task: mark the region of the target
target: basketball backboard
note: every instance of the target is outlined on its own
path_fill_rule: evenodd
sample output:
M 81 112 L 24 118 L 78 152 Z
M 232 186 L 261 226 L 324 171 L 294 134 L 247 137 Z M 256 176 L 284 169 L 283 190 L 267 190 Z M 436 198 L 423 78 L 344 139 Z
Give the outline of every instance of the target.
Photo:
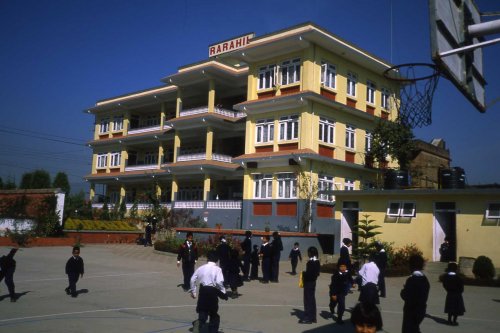
M 431 44 L 432 59 L 442 74 L 453 83 L 470 102 L 481 112 L 485 112 L 486 108 L 485 99 L 485 80 L 483 76 L 483 53 L 481 47 L 467 49 L 467 47 L 484 41 L 481 37 L 472 37 L 468 31 L 469 26 L 481 23 L 481 18 L 479 10 L 473 0 L 429 0 Z M 464 51 L 454 52 L 458 49 L 464 49 Z

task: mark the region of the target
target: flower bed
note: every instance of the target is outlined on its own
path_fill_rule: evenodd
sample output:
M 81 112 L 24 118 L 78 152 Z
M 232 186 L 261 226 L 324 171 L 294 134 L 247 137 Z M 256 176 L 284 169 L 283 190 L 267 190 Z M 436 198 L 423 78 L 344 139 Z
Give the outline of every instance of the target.
M 92 220 L 84 220 L 68 218 L 64 224 L 64 229 L 69 230 L 95 230 L 116 231 L 139 231 L 136 223 L 129 221 L 114 221 Z

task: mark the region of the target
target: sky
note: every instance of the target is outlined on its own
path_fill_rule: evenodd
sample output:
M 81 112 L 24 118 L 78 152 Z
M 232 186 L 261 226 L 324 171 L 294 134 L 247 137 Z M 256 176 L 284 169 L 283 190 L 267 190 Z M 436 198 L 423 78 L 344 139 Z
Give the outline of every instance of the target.
M 47 170 L 53 178 L 57 172 L 66 172 L 74 192 L 86 187 L 82 177 L 91 171 L 91 150 L 84 145 L 93 137 L 94 117 L 83 112 L 100 100 L 161 85 L 160 79 L 176 72 L 179 67 L 207 59 L 209 45 L 251 32 L 259 36 L 309 21 L 350 42 L 394 64 L 414 62 L 431 62 L 428 3 L 424 0 L 320 0 L 296 1 L 254 0 L 250 1 L 224 0 L 63 0 L 0 0 L 0 177 L 4 180 L 14 180 L 18 185 L 23 173 L 41 169 Z M 441 78 L 434 97 L 432 125 L 414 130 L 416 137 L 425 141 L 443 138 L 451 152 L 452 166 L 463 167 L 469 184 L 500 183 L 500 129 L 500 102 L 495 103 L 482 115 L 447 80 Z M 500 98 L 500 67 L 498 63 L 500 44 L 483 48 L 487 103 Z M 500 11 L 500 2 L 480 0 L 477 3 L 481 11 Z

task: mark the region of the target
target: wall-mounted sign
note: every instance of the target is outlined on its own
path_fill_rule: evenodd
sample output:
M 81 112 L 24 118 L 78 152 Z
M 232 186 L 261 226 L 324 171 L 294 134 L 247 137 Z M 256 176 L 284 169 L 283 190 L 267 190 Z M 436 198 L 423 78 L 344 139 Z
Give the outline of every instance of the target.
M 209 46 L 209 57 L 212 57 L 241 48 L 245 46 L 249 43 L 250 39 L 256 35 L 252 33 L 219 43 L 215 44 Z

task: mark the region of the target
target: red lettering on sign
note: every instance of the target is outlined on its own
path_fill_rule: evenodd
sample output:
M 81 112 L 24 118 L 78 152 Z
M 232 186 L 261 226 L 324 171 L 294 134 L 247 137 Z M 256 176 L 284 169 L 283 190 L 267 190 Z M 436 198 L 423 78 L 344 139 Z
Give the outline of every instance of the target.
M 213 56 L 215 53 L 215 47 L 210 47 L 209 54 L 209 56 Z

